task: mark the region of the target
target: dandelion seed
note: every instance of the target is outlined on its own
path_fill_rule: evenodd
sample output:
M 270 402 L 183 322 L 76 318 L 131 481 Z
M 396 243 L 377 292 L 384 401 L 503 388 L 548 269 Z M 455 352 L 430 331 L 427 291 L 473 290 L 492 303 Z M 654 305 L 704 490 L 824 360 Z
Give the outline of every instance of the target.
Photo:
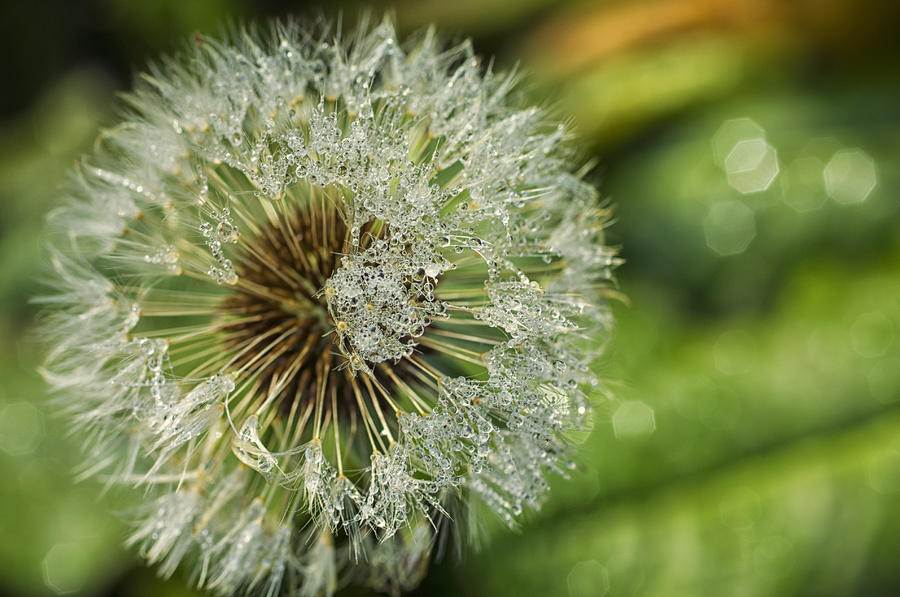
M 583 388 L 596 383 L 589 368 L 611 319 L 603 298 L 616 258 L 602 242 L 605 216 L 593 188 L 578 178 L 564 132 L 537 109 L 518 107 L 511 96 L 515 79 L 479 65 L 469 43 L 445 49 L 430 31 L 404 46 L 388 22 L 362 28 L 348 41 L 334 42 L 326 29 L 315 35 L 296 24 L 274 25 L 269 33 L 238 32 L 226 43 L 210 39 L 156 65 L 135 86 L 124 123 L 104 135 L 73 177 L 70 201 L 49 218 L 60 235 L 50 258 L 56 273 L 44 327 L 53 344 L 43 373 L 87 437 L 91 459 L 84 471 L 144 487 L 149 497 L 129 541 L 165 575 L 191 565 L 197 585 L 224 594 L 246 591 L 308 595 L 329 594 L 349 578 L 391 592 L 414 587 L 427 566 L 436 531 L 476 498 L 512 526 L 525 509 L 540 507 L 548 472 L 564 473 L 569 465 L 567 433 L 586 426 L 590 405 Z

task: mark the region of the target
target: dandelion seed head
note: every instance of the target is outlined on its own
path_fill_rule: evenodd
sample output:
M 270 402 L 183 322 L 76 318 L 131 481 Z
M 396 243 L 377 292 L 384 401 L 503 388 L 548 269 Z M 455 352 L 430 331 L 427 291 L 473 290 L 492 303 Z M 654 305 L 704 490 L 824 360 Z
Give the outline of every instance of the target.
M 481 65 L 468 42 L 448 49 L 430 31 L 402 44 L 387 20 L 341 38 L 320 25 L 315 33 L 297 23 L 234 32 L 226 41 L 207 40 L 153 66 L 134 86 L 121 124 L 105 133 L 72 177 L 69 201 L 51 215 L 55 291 L 47 297 L 46 330 L 52 344 L 43 373 L 89 440 L 86 473 L 146 487 L 148 498 L 129 541 L 166 576 L 187 565 L 198 585 L 224 595 L 251 590 L 267 594 L 329 595 L 347 578 L 392 591 L 413 587 L 425 571 L 437 529 L 464 503 L 481 502 L 511 526 L 545 497 L 547 473 L 565 474 L 570 462 L 568 433 L 586 427 L 591 409 L 586 390 L 597 382 L 590 369 L 611 323 L 604 297 L 617 258 L 602 240 L 606 214 L 593 187 L 581 180 L 563 128 L 515 99 L 515 77 Z

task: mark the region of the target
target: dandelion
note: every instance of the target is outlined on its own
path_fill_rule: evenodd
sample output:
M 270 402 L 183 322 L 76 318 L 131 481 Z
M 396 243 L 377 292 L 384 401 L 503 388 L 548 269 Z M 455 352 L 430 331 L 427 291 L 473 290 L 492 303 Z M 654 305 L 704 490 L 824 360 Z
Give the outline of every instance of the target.
M 91 457 L 85 473 L 145 487 L 147 502 L 138 513 L 130 543 L 165 576 L 186 565 L 198 586 L 220 593 L 327 595 L 353 579 L 390 592 L 414 587 L 425 570 L 438 530 L 481 502 L 512 527 L 525 509 L 538 507 L 547 487 L 545 474 L 570 467 L 571 433 L 589 422 L 588 388 L 597 383 L 589 368 L 611 321 L 603 299 L 616 258 L 603 243 L 604 212 L 593 189 L 573 170 L 564 127 L 549 123 L 541 109 L 518 107 L 512 74 L 499 75 L 476 59 L 468 42 L 447 49 L 428 31 L 406 45 L 398 42 L 390 22 L 362 27 L 350 38 L 306 31 L 295 23 L 233 33 L 226 43 L 200 37 L 184 54 L 158 63 L 137 81 L 120 124 L 100 135 L 94 153 L 78 165 L 67 204 L 52 214 L 54 282 L 43 326 L 52 345 L 43 373 L 68 409 Z

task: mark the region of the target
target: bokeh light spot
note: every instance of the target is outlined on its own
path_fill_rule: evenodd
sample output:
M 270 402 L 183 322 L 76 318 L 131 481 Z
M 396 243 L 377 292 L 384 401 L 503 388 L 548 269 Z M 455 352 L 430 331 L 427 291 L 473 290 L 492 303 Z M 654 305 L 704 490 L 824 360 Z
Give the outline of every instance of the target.
M 825 167 L 823 175 L 826 191 L 831 198 L 840 203 L 846 204 L 857 203 L 865 200 L 876 186 L 877 182 L 875 163 L 873 159 L 861 149 L 856 148 L 837 151 Z
M 721 255 L 729 255 L 741 253 L 746 250 L 756 234 L 755 216 L 753 210 L 738 200 L 724 200 L 714 204 L 704 220 L 704 228 L 707 245 L 715 252 Z
M 740 193 L 747 194 L 764 191 L 770 187 L 779 171 L 777 156 L 775 149 L 761 138 L 743 140 L 736 143 L 725 159 L 723 163 L 729 185 Z
M 722 167 L 726 157 L 732 151 L 736 144 L 744 140 L 765 138 L 765 130 L 751 118 L 743 117 L 724 121 L 712 138 L 712 145 L 715 162 Z
M 788 183 L 782 200 L 795 211 L 802 213 L 821 208 L 825 204 L 826 196 L 823 185 L 823 173 L 825 165 L 823 161 L 814 156 L 805 156 L 795 159 L 787 168 L 785 173 Z
M 24 401 L 9 403 L 0 409 L 0 449 L 11 455 L 18 456 L 32 454 L 40 443 L 44 434 L 43 415 L 34 405 Z
M 58 594 L 65 594 L 77 592 L 83 587 L 86 568 L 85 551 L 78 543 L 56 543 L 47 553 L 42 564 L 44 580 L 47 587 Z
M 576 563 L 567 576 L 567 586 L 570 597 L 601 597 L 608 594 L 610 587 L 609 576 L 606 567 L 595 560 L 589 560 Z
M 642 436 L 651 434 L 656 430 L 654 409 L 641 400 L 625 401 L 617 408 L 612 417 L 612 421 L 615 437 L 620 438 Z
M 873 358 L 881 356 L 885 353 L 894 341 L 894 334 L 893 323 L 887 316 L 880 312 L 870 312 L 859 315 L 850 329 L 850 336 L 851 346 L 856 353 L 867 358 Z

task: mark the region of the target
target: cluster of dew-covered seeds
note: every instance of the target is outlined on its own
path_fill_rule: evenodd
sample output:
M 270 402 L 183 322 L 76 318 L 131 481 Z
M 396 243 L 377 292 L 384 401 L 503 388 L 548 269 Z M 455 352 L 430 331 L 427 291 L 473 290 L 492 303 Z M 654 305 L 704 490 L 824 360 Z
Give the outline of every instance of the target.
M 594 189 L 573 172 L 564 132 L 535 108 L 519 108 L 511 97 L 515 78 L 481 66 L 467 43 L 446 50 L 430 32 L 402 46 L 389 24 L 362 28 L 350 40 L 311 36 L 296 25 L 276 26 L 270 34 L 237 32 L 229 45 L 202 38 L 184 56 L 158 64 L 136 85 L 124 124 L 104 134 L 73 180 L 72 201 L 51 219 L 66 232 L 52 258 L 60 286 L 47 319 L 55 342 L 44 373 L 89 435 L 94 468 L 117 480 L 151 486 L 156 494 L 131 540 L 168 575 L 184 560 L 194 561 L 196 583 L 224 594 L 259 587 L 274 596 L 283 586 L 308 595 L 333 592 L 340 572 L 392 590 L 414 583 L 433 544 L 434 528 L 468 497 L 477 498 L 512 526 L 525 507 L 538 507 L 546 490 L 545 473 L 568 468 L 569 431 L 585 428 L 589 420 L 587 389 L 598 383 L 590 369 L 610 323 L 604 298 L 615 254 L 603 244 L 604 215 Z

